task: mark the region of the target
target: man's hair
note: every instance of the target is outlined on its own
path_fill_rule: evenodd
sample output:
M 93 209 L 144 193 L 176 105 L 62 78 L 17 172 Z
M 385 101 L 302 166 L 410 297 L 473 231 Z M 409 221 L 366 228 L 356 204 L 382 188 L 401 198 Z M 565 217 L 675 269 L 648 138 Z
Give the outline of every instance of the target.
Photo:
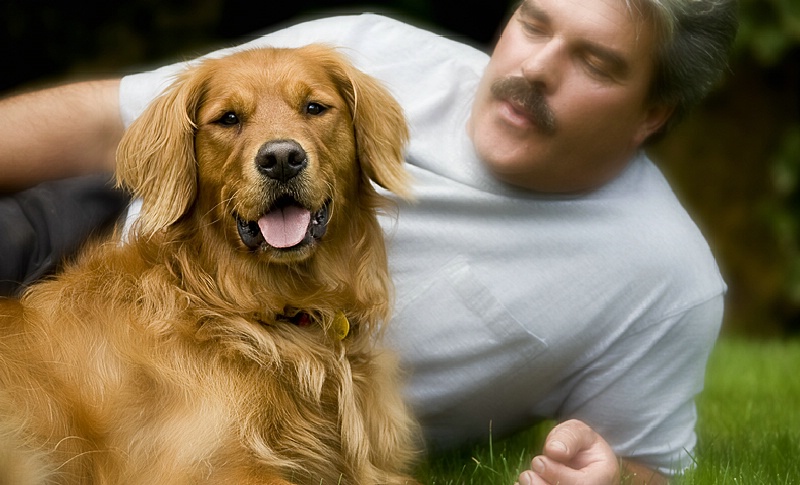
M 656 137 L 666 132 L 704 98 L 715 86 L 727 68 L 729 54 L 738 29 L 737 0 L 626 0 L 628 6 L 646 15 L 656 29 L 656 50 L 654 54 L 654 76 L 649 99 L 652 103 L 666 104 L 674 107 L 674 113 Z

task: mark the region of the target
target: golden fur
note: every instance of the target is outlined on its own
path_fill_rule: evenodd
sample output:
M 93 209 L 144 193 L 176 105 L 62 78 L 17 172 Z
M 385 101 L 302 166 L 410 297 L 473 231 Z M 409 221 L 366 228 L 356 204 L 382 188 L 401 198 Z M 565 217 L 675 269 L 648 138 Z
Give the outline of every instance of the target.
M 92 245 L 58 277 L 32 287 L 21 300 L 0 300 L 0 483 L 139 484 L 369 484 L 410 482 L 404 474 L 415 454 L 416 425 L 401 401 L 395 359 L 375 346 L 376 333 L 389 316 L 391 286 L 377 210 L 382 201 L 370 181 L 402 195 L 408 191 L 401 153 L 408 134 L 400 108 L 384 89 L 325 46 L 310 46 L 299 49 L 258 49 L 204 61 L 186 71 L 127 131 L 118 150 L 118 181 L 144 200 L 141 215 L 125 245 L 115 241 Z M 324 235 L 287 249 L 247 245 L 236 220 L 255 221 L 278 199 L 289 197 L 314 212 L 328 206 L 329 220 Z M 270 140 L 293 140 L 307 152 L 307 167 L 289 182 L 266 178 L 253 161 L 261 147 Z M 342 312 L 352 325 L 348 336 L 338 339 L 333 321 Z

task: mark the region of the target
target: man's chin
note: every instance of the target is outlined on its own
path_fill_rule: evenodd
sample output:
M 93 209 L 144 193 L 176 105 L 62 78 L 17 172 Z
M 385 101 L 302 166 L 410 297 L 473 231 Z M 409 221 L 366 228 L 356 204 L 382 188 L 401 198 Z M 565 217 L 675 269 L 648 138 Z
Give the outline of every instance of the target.
M 513 187 L 541 194 L 566 194 L 580 192 L 584 189 L 577 185 L 577 180 L 566 179 L 551 169 L 538 165 L 536 160 L 529 156 L 525 158 L 512 158 L 502 159 L 495 157 L 490 160 L 484 160 L 485 165 L 494 178 L 503 183 Z
M 535 182 L 536 178 L 535 174 L 531 172 L 530 167 L 517 160 L 501 159 L 494 154 L 495 156 L 489 158 L 481 156 L 484 165 L 495 179 L 503 183 L 519 188 L 536 191 L 541 191 Z

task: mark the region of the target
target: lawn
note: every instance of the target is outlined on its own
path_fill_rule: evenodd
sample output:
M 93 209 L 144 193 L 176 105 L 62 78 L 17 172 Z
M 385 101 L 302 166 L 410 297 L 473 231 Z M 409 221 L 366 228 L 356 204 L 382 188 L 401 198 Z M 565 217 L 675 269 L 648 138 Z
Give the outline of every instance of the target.
M 696 455 L 696 467 L 674 481 L 677 485 L 778 484 L 800 484 L 800 341 L 747 341 L 743 339 L 722 338 L 710 358 L 705 392 L 697 400 L 700 417 Z M 527 466 L 531 457 L 536 453 L 552 423 L 543 423 L 507 439 L 430 457 L 420 465 L 416 475 L 421 482 L 431 485 L 490 484 L 513 484 L 520 470 Z

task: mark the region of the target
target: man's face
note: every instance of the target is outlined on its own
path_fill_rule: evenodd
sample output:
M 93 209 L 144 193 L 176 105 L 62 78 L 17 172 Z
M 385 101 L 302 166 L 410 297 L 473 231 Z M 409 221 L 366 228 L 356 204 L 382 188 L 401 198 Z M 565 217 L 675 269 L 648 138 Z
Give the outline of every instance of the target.
M 662 125 L 670 113 L 669 107 L 648 105 L 647 98 L 653 70 L 652 54 L 654 39 L 651 26 L 621 0 L 526 0 L 509 21 L 499 40 L 479 86 L 468 127 L 468 132 L 479 155 L 499 179 L 517 186 L 543 192 L 572 192 L 588 190 L 601 185 L 618 174 L 645 139 Z

